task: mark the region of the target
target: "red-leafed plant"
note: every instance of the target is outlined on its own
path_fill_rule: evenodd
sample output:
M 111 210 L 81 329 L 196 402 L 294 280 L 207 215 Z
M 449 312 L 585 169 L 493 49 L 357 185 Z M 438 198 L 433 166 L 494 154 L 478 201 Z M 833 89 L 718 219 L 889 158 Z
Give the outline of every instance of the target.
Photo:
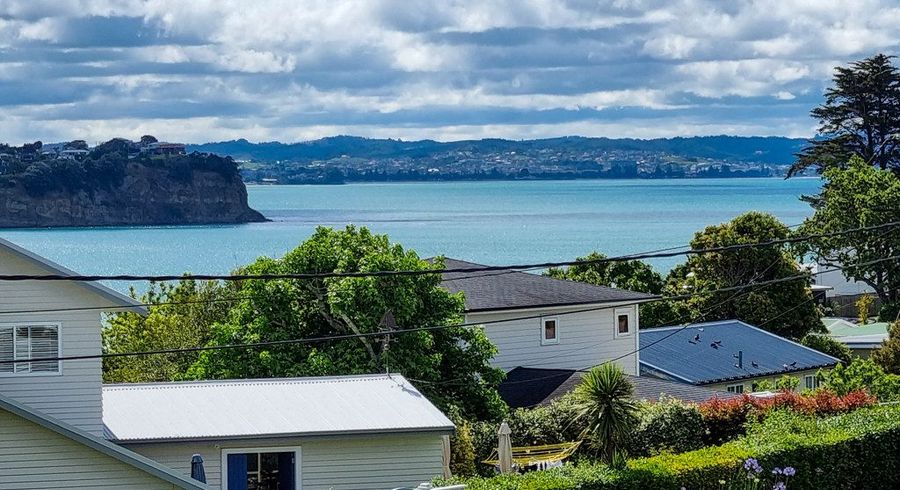
M 840 397 L 832 391 L 820 390 L 809 394 L 800 394 L 790 391 L 783 391 L 771 397 L 759 398 L 745 394 L 740 397 L 728 399 L 715 398 L 699 405 L 699 409 L 705 425 L 706 438 L 705 444 L 719 444 L 731 440 L 745 432 L 745 423 L 750 419 L 760 420 L 772 411 L 778 409 L 787 409 L 808 415 L 828 415 L 841 413 L 876 404 L 877 399 L 864 390 L 857 390 Z

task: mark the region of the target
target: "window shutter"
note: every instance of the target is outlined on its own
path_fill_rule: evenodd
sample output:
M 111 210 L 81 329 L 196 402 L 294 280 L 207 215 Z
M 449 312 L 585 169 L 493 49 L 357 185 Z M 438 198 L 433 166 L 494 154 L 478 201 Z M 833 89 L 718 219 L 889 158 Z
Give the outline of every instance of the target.
M 31 340 L 31 358 L 49 358 L 58 357 L 59 353 L 58 346 L 58 326 L 30 326 Z M 59 361 L 37 361 L 31 363 L 31 372 L 57 372 L 59 367 Z
M 13 327 L 0 327 L 0 361 L 12 361 L 14 353 L 13 340 Z M 0 373 L 12 373 L 14 370 L 14 364 L 9 362 L 0 362 Z

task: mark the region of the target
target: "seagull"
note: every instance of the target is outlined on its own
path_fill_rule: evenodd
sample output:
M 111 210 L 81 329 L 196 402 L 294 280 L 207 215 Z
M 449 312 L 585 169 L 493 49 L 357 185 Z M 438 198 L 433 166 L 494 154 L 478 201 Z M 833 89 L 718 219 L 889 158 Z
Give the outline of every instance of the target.
M 794 367 L 796 367 L 797 363 L 796 361 L 793 362 L 788 365 L 793 368 Z
M 783 364 L 783 369 L 786 370 L 788 369 L 788 365 L 787 364 Z
M 759 366 L 757 362 L 753 361 L 751 361 L 751 366 L 755 368 L 758 368 Z
M 693 339 L 695 342 L 699 342 L 700 340 L 700 335 L 698 334 L 696 335 L 695 335 Z
M 720 347 L 714 342 L 710 344 L 710 347 L 715 348 L 713 349 L 717 349 Z

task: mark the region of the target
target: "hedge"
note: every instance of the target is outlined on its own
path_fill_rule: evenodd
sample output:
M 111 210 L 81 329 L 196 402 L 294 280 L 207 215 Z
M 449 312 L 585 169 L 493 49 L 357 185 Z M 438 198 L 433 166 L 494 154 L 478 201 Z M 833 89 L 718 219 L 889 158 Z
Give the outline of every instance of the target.
M 785 411 L 776 411 L 761 422 L 751 422 L 747 435 L 725 444 L 679 454 L 667 454 L 629 461 L 626 469 L 614 470 L 599 464 L 583 464 L 554 470 L 516 475 L 458 480 L 453 482 L 467 484 L 470 490 L 506 489 L 539 490 L 674 489 L 721 488 L 721 480 L 730 481 L 741 474 L 741 463 L 749 457 L 755 457 L 768 472 L 771 468 L 790 466 L 796 469 L 796 475 L 789 484 L 790 488 L 826 489 L 833 488 L 900 488 L 900 405 L 863 408 L 849 413 L 821 418 Z

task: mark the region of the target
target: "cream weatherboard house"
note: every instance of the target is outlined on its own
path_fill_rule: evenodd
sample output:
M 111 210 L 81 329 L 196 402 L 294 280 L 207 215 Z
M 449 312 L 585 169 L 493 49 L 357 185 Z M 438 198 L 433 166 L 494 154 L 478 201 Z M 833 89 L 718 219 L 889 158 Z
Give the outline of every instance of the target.
M 268 488 L 313 490 L 376 489 L 412 486 L 447 473 L 446 436 L 454 432 L 453 424 L 406 380 L 396 375 L 348 376 L 323 378 L 162 383 L 102 386 L 101 378 L 101 312 L 128 310 L 143 314 L 143 308 L 133 300 L 90 281 L 0 281 L 0 490 L 65 488 L 106 489 L 227 489 Z M 4 240 L 0 240 L 0 275 L 74 275 L 71 271 Z M 188 478 L 194 455 L 203 457 L 208 485 Z
M 499 350 L 492 363 L 507 372 L 519 367 L 573 370 L 586 369 L 608 361 L 616 362 L 627 374 L 638 375 L 640 370 L 637 352 L 639 345 L 639 327 L 638 304 L 655 297 L 643 293 L 564 280 L 523 272 L 498 271 L 466 272 L 485 266 L 446 257 L 444 266 L 443 287 L 452 292 L 463 292 L 466 300 L 465 322 L 484 325 L 486 334 Z

